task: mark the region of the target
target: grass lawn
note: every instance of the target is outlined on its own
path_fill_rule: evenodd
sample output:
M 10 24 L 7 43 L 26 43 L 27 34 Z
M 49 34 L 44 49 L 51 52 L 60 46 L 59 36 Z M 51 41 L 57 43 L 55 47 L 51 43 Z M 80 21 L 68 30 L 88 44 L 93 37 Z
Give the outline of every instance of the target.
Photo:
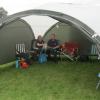
M 1 69 L 0 72 L 0 100 L 100 100 L 100 87 L 97 91 L 95 88 L 96 88 L 96 84 L 98 80 L 98 79 L 96 76 L 97 74 L 100 70 L 100 63 L 93 63 L 87 62 L 89 63 L 71 62 L 65 62 L 57 64 L 51 63 L 49 62 L 45 64 L 41 64 L 35 63 L 32 65 L 27 69 L 15 69 L 15 66 L 5 69 Z

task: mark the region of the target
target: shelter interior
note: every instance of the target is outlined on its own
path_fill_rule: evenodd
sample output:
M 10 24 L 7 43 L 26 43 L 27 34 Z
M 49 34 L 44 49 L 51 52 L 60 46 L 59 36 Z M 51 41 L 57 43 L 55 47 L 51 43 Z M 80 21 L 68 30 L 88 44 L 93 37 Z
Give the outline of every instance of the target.
M 31 40 L 34 39 L 35 39 L 35 34 L 37 34 L 38 33 L 34 33 L 34 28 L 31 27 L 26 21 L 21 18 L 16 20 L 15 20 L 2 26 L 0 29 L 0 44 L 1 48 L 0 53 L 0 63 L 6 63 L 10 61 L 13 61 L 15 58 L 15 45 L 19 43 L 23 43 L 25 44 L 27 49 L 30 50 L 31 46 Z M 45 41 L 47 42 L 50 36 L 50 34 L 54 33 L 56 34 L 56 38 L 61 41 L 60 42 L 61 44 L 65 42 L 69 42 L 78 44 L 79 46 L 79 50 L 80 54 L 90 55 L 91 53 L 92 52 L 96 54 L 96 50 L 95 50 L 92 48 L 94 45 L 93 41 L 88 38 L 87 37 L 84 33 L 73 24 L 69 22 L 69 21 L 65 23 L 61 21 L 57 20 L 57 22 L 56 22 L 45 31 L 46 32 L 42 34 Z M 39 28 L 40 27 L 42 26 L 38 26 L 38 30 Z M 38 19 L 37 22 L 38 23 L 39 23 Z M 53 20 L 55 20 L 54 18 Z

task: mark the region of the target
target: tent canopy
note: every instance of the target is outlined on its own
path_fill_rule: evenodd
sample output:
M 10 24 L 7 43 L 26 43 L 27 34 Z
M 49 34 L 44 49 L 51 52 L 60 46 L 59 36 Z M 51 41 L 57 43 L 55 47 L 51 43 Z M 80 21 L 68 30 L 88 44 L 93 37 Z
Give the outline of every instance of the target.
M 65 24 L 66 20 L 68 23 L 68 21 L 74 24 L 75 24 L 75 26 L 81 30 L 83 30 L 89 38 L 96 36 L 98 38 L 99 32 L 100 34 L 99 28 L 100 24 L 99 17 L 100 19 L 100 14 L 95 12 L 99 12 L 100 6 L 100 5 L 95 5 L 97 4 L 91 5 L 86 5 L 72 4 L 58 3 L 54 3 L 52 4 L 47 4 L 40 7 L 36 10 L 32 10 L 24 11 L 17 13 L 7 17 L 7 18 L 2 19 L 2 21 L 0 23 L 6 23 L 16 19 L 19 18 L 31 15 L 39 15 L 48 16 L 60 21 L 64 22 Z M 97 38 L 98 42 L 99 42 L 100 38 L 99 41 Z
M 37 36 L 41 34 L 43 36 L 48 29 L 56 23 L 58 22 L 58 21 L 54 19 L 47 16 L 41 16 L 31 15 L 29 16 L 23 17 L 22 19 L 24 20 L 29 24 L 33 31 L 36 39 L 37 37 Z
M 6 63 L 12 61 L 16 60 L 15 59 L 15 52 L 16 44 L 24 43 L 26 44 L 26 48 L 30 48 L 31 43 L 30 39 L 31 41 L 34 37 L 34 34 L 30 27 L 24 20 L 20 19 L 21 20 L 16 20 L 7 24 L 0 28 L 0 63 L 3 64 L 1 63 Z
M 38 8 L 41 9 L 48 10 L 52 11 L 61 12 L 65 14 L 73 17 L 80 21 L 88 26 L 92 29 L 93 29 L 95 33 L 100 34 L 100 27 L 99 29 L 100 23 L 100 14 L 96 12 L 99 12 L 100 10 L 100 5 L 93 4 L 95 5 L 91 4 L 93 5 L 85 4 L 87 5 L 78 4 L 74 4 L 60 3 L 50 3 L 52 4 L 47 4 L 40 7 Z
M 0 22 L 1 27 L 0 31 L 0 35 L 2 35 L 2 29 L 4 28 L 11 23 L 19 19 L 22 19 L 27 22 L 28 27 L 31 27 L 30 32 L 28 34 L 30 34 L 29 36 L 28 38 L 26 34 L 26 38 L 24 35 L 24 31 L 23 34 L 21 31 L 22 36 L 21 34 L 19 39 L 15 37 L 14 36 L 15 34 L 9 34 L 11 33 L 10 31 L 8 35 L 7 32 L 8 31 L 3 30 L 4 33 L 5 31 L 5 36 L 11 35 L 12 37 L 17 39 L 17 41 L 22 40 L 25 42 L 27 42 L 23 40 L 23 38 L 27 40 L 32 40 L 33 37 L 34 39 L 34 35 L 32 36 L 33 32 L 34 32 L 35 36 L 37 37 L 38 34 L 40 34 L 44 35 L 47 31 L 49 29 L 58 22 L 61 22 L 65 24 L 73 25 L 74 27 L 75 28 L 82 32 L 82 35 L 86 37 L 87 39 L 93 43 L 98 43 L 99 45 L 100 41 L 99 33 L 100 31 L 99 27 L 100 25 L 100 19 L 99 21 L 100 16 L 99 13 L 95 13 L 98 11 L 99 12 L 100 5 L 81 5 L 65 4 L 59 3 L 61 4 L 54 4 L 44 5 L 37 9 L 30 10 L 24 11 L 11 15 L 3 17 L 1 17 Z M 15 45 L 16 43 L 17 42 L 9 43 Z M 15 30 L 16 30 L 18 26 L 15 26 Z M 8 51 L 9 47 L 5 50 Z M 21 32 L 19 32 L 18 33 L 14 32 L 16 33 L 16 35 Z M 14 57 L 14 52 L 13 54 L 13 59 Z M 37 30 L 41 29 L 40 30 L 40 31 Z M 4 39 L 6 38 L 4 37 L 3 37 Z M 11 49 L 14 50 L 14 49 L 15 48 Z M 1 42 L 2 44 L 2 39 Z M 41 21 L 41 25 L 40 23 Z M 25 29 L 24 27 L 23 29 Z M 14 39 L 13 40 L 14 42 Z M 29 42 L 28 43 L 29 45 Z M 3 58 L 3 55 L 2 56 Z

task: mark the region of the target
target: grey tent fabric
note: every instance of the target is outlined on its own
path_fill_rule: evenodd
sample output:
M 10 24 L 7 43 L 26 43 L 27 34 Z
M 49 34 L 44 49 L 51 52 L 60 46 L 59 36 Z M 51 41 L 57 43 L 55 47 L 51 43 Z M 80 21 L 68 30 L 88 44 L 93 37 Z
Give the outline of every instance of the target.
M 34 37 L 33 31 L 32 31 L 30 27 L 24 20 L 21 19 L 13 21 L 8 24 L 4 25 L 0 28 L 0 64 L 7 63 L 11 61 L 14 61 L 15 59 L 15 48 L 16 44 L 20 43 L 24 43 L 26 47 L 26 48 L 30 49 L 31 45 L 31 41 Z
M 78 44 L 79 44 L 80 54 L 91 54 L 91 48 L 94 43 L 92 42 L 94 41 L 90 41 L 84 34 L 84 33 L 71 24 L 69 23 L 67 24 L 59 22 L 58 23 L 54 25 L 45 33 L 44 37 L 45 41 L 48 41 L 49 37 L 50 39 L 50 34 L 55 33 L 57 38 L 57 39 L 61 41 L 61 43 L 68 42 L 74 42 Z
M 78 18 L 76 15 L 80 14 L 77 12 L 79 14 L 71 15 L 74 14 L 71 9 L 67 15 L 67 12 L 58 9 L 56 10 L 51 7 L 53 9 L 36 9 L 24 11 L 7 16 L 1 19 L 0 22 L 1 29 L 0 30 L 0 42 L 1 49 L 0 58 L 0 62 L 5 63 L 3 62 L 8 62 L 13 60 L 15 51 L 14 49 L 14 45 L 19 42 L 20 43 L 25 42 L 26 47 L 29 48 L 31 43 L 29 43 L 34 37 L 33 33 L 31 29 L 28 24 L 24 24 L 26 23 L 19 25 L 21 24 L 16 24 L 16 19 L 18 19 L 26 16 L 35 15 L 44 16 L 48 16 L 58 21 L 62 22 L 66 24 L 69 23 L 73 26 L 75 26 L 73 29 L 72 34 L 74 31 L 76 37 L 71 37 L 75 35 L 71 35 L 70 33 L 71 39 L 77 39 L 77 41 L 84 41 L 84 44 L 80 44 L 84 47 L 82 48 L 86 48 L 85 43 L 89 48 L 87 48 L 87 50 L 88 54 L 90 52 L 90 47 L 92 43 L 96 44 L 100 44 L 100 38 L 99 34 L 97 34 L 98 32 L 93 29 L 95 28 L 91 28 L 90 25 L 94 24 L 90 22 L 92 22 L 92 18 L 91 20 L 88 19 L 92 17 L 91 16 L 87 17 L 87 20 L 84 20 L 86 19 L 83 15 Z M 87 9 L 84 9 L 84 14 L 83 12 L 84 16 Z M 57 7 L 62 8 L 61 6 L 57 6 Z M 82 32 L 84 34 L 79 34 Z M 81 37 L 82 38 L 77 38 L 77 37 Z M 73 7 L 69 5 L 69 6 L 73 8 Z M 76 10 L 77 11 L 79 8 L 76 9 Z M 12 52 L 11 54 L 8 52 Z M 82 10 L 84 8 L 83 6 Z M 70 10 L 67 8 L 66 8 L 66 9 Z M 22 20 L 21 23 L 23 23 Z M 87 23 L 87 24 L 85 23 L 86 21 Z M 68 31 L 70 29 L 69 27 Z M 55 9 L 55 4 L 54 7 Z M 83 19 L 84 17 L 85 19 Z

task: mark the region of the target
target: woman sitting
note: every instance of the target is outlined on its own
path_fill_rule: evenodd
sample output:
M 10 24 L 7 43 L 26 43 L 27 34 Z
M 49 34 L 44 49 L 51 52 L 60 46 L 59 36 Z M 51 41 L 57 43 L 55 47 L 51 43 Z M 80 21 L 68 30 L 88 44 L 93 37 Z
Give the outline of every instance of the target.
M 44 41 L 41 35 L 39 35 L 36 41 L 35 45 L 38 50 L 41 50 L 43 48 L 44 42 Z

